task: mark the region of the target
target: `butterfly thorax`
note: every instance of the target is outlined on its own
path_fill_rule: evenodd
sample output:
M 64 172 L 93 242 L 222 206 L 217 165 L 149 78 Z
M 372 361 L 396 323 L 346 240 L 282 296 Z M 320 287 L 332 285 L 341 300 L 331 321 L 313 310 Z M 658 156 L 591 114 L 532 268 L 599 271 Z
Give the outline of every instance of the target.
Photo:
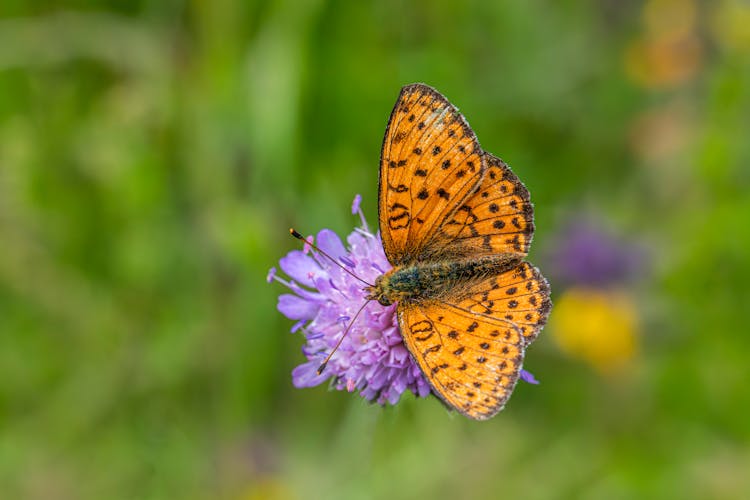
M 438 261 L 410 264 L 402 266 L 397 266 L 377 278 L 373 287 L 368 287 L 368 298 L 376 300 L 381 304 L 387 306 L 399 301 L 414 302 L 420 302 L 432 299 L 439 299 L 450 290 L 453 295 L 462 286 L 469 287 L 474 281 L 483 279 L 498 274 L 514 267 L 520 262 L 520 258 L 513 254 L 499 254 L 480 258 L 449 261 Z

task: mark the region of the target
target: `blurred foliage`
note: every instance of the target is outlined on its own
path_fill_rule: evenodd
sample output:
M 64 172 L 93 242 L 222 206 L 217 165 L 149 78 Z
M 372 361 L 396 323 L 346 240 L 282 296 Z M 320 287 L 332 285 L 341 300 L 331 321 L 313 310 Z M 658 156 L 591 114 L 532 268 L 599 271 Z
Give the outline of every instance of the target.
M 750 232 L 750 4 L 743 0 L 452 2 L 236 1 L 32 2 L 5 0 L 0 8 L 0 488 L 3 498 L 59 499 L 90 498 L 746 498 L 750 493 L 750 405 L 747 320 Z M 651 272 L 628 290 L 638 318 L 639 348 L 627 368 L 606 376 L 562 352 L 546 333 L 530 349 L 526 365 L 543 384 L 520 386 L 503 414 L 479 424 L 447 413 L 437 401 L 406 398 L 394 408 L 371 407 L 352 394 L 292 389 L 289 370 L 302 361 L 301 339 L 288 333 L 290 323 L 274 310 L 279 288 L 264 282 L 266 270 L 296 244 L 285 231 L 291 224 L 308 234 L 326 226 L 344 235 L 355 225 L 347 210 L 354 193 L 362 193 L 370 222 L 375 221 L 378 156 L 386 121 L 401 86 L 418 80 L 433 85 L 463 110 L 486 149 L 506 159 L 530 189 L 536 207 L 537 233 L 530 258 L 544 269 L 548 235 L 572 214 L 591 212 L 624 235 L 649 243 Z M 565 323 L 574 333 L 575 311 L 567 307 Z

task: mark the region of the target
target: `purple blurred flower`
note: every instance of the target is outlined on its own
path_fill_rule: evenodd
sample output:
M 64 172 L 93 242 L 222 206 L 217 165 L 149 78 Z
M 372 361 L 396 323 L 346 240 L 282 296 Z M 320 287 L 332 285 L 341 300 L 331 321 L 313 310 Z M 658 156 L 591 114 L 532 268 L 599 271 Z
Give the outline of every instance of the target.
M 635 244 L 616 238 L 593 223 L 583 218 L 580 222 L 574 222 L 566 226 L 553 240 L 552 250 L 548 254 L 548 269 L 554 280 L 566 286 L 575 285 L 586 285 L 596 287 L 604 287 L 629 281 L 634 277 L 642 274 L 646 259 L 643 248 Z
M 368 303 L 321 374 L 316 373 L 321 363 L 337 344 L 351 320 L 367 299 L 363 284 L 306 244 L 303 251 L 293 250 L 280 260 L 280 268 L 292 279 L 286 280 L 278 276 L 274 267 L 268 272 L 267 280 L 280 282 L 295 293 L 280 295 L 277 309 L 287 317 L 296 321 L 291 332 L 301 331 L 307 340 L 301 351 L 308 360 L 294 369 L 292 373 L 293 384 L 298 388 L 315 386 L 327 381 L 337 390 L 358 391 L 365 399 L 382 404 L 396 404 L 404 391 L 408 390 L 420 397 L 426 397 L 431 391 L 429 384 L 404 345 L 399 331 L 395 305 L 384 307 L 374 300 Z M 380 235 L 370 233 L 360 207 L 361 197 L 357 194 L 352 205 L 352 213 L 360 216 L 362 227 L 357 228 L 347 237 L 348 249 L 333 231 L 325 229 L 319 232 L 316 239 L 317 246 L 362 279 L 371 283 L 379 276 L 392 268 L 385 255 Z M 524 371 L 520 378 L 531 383 L 535 383 L 532 375 Z

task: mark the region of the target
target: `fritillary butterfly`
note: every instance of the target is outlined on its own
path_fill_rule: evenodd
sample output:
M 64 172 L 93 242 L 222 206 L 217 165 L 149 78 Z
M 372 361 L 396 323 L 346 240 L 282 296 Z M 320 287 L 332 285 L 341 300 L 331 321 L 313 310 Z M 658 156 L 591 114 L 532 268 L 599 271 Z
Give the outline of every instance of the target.
M 421 83 L 403 87 L 390 117 L 381 152 L 379 187 L 379 224 L 386 255 L 393 267 L 368 288 L 369 297 L 385 305 L 397 303 L 398 320 L 404 343 L 436 393 L 449 407 L 473 419 L 487 419 L 503 409 L 519 377 L 526 347 L 537 337 L 551 309 L 548 283 L 536 268 L 524 261 L 534 232 L 533 210 L 527 189 L 502 160 L 482 150 L 472 129 L 455 107 L 439 92 Z

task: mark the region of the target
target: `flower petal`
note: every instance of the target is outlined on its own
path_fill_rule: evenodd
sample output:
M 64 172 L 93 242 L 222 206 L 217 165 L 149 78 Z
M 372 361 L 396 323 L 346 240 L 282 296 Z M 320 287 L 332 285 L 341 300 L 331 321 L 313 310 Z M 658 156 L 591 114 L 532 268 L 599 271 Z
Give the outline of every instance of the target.
M 319 309 L 319 304 L 301 298 L 295 295 L 289 294 L 284 294 L 279 297 L 277 309 L 289 319 L 300 320 L 310 320 L 314 318 Z
M 392 405 L 393 405 L 397 404 L 400 399 L 401 393 L 394 385 L 391 390 L 390 389 L 385 392 L 387 401 Z
M 325 373 L 318 375 L 317 371 L 319 367 L 320 363 L 316 361 L 310 361 L 294 368 L 292 374 L 293 385 L 298 388 L 309 387 L 313 387 L 319 385 L 330 377 L 330 375 Z
M 337 260 L 341 257 L 346 255 L 346 250 L 341 240 L 335 232 L 327 229 L 323 229 L 318 233 L 317 242 L 317 246 L 333 258 Z
M 431 388 L 429 385 L 420 374 L 420 378 L 417 381 L 417 388 L 419 397 L 427 397 L 431 392 Z
M 399 367 L 403 365 L 405 361 L 409 359 L 408 351 L 401 343 L 392 347 L 389 354 L 389 366 Z
M 282 270 L 289 276 L 295 280 L 309 287 L 314 287 L 314 278 L 324 273 L 324 272 L 313 258 L 307 255 L 302 251 L 294 250 L 289 252 L 286 256 L 280 259 L 279 263 Z
M 321 303 L 326 300 L 324 295 L 320 293 L 312 292 L 300 286 L 293 281 L 288 284 L 290 289 L 303 299 L 313 302 L 317 302 Z

